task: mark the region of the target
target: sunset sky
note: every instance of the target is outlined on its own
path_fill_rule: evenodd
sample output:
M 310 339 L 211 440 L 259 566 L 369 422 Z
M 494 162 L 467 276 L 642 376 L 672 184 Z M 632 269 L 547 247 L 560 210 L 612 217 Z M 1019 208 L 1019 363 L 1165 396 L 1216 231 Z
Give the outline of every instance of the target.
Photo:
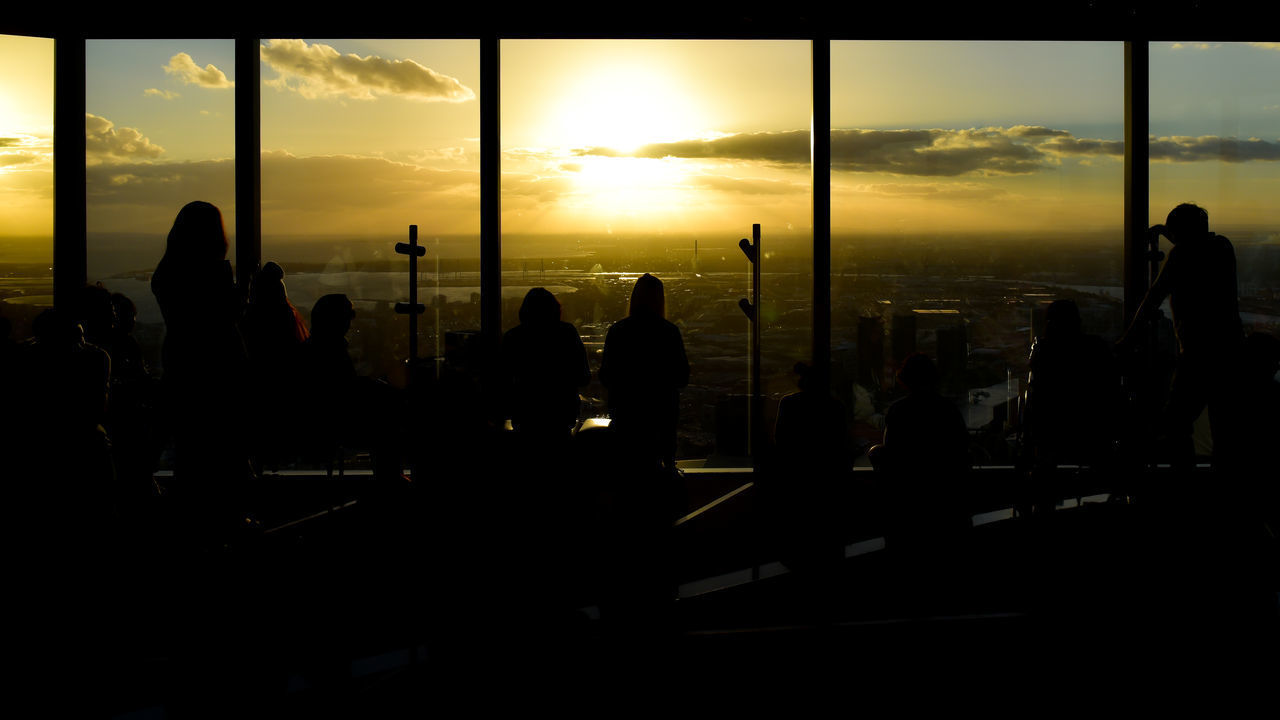
M 810 229 L 809 46 L 806 41 L 586 41 L 524 40 L 502 42 L 503 231 L 513 233 L 616 233 L 628 236 L 691 232 L 741 233 L 754 222 L 801 237 Z M 832 43 L 832 231 L 927 233 L 1119 228 L 1122 197 L 1122 47 L 1120 43 L 850 42 Z M 364 40 L 263 40 L 261 54 L 263 235 L 398 234 L 411 222 L 434 234 L 478 232 L 479 42 Z M 89 41 L 86 90 L 90 232 L 164 233 L 180 205 L 199 197 L 223 206 L 233 227 L 234 83 L 239 81 L 230 40 Z M 1280 44 L 1152 44 L 1151 49 L 1152 216 L 1158 219 L 1177 201 L 1200 201 L 1220 224 L 1280 224 Z M 48 235 L 51 225 L 52 40 L 0 36 L 0 208 L 3 236 Z M 23 254 L 14 239 L 0 258 Z

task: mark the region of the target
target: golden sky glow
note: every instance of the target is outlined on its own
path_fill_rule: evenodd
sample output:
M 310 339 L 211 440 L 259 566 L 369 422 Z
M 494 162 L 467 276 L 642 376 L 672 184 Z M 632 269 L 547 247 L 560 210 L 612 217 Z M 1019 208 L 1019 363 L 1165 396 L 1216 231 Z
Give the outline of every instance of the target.
M 52 236 L 52 184 L 53 40 L 0 35 L 0 236 Z M 51 245 L 44 243 L 35 246 L 12 240 L 0 245 L 0 260 L 36 261 L 51 258 Z
M 183 203 L 200 197 L 222 205 L 234 226 L 234 88 L 237 82 L 261 82 L 264 235 L 399 234 L 412 222 L 429 234 L 472 234 L 479 228 L 479 41 L 344 40 L 264 39 L 258 68 L 236 68 L 231 40 L 89 41 L 86 90 L 90 232 L 163 234 Z M 649 236 L 689 232 L 740 234 L 754 222 L 801 237 L 810 231 L 811 185 L 807 152 L 810 102 L 809 45 L 800 41 L 589 41 L 523 40 L 502 42 L 503 230 L 509 233 L 608 233 Z M 846 42 L 832 43 L 832 211 L 834 232 L 1034 231 L 1049 228 L 1118 229 L 1120 225 L 1122 149 L 1121 49 L 1119 43 Z M 1222 224 L 1276 224 L 1280 182 L 1280 50 L 1262 44 L 1152 44 L 1152 213 L 1184 200 L 1201 201 Z M 1 37 L 0 202 L 5 236 L 48 234 L 51 224 L 52 40 Z

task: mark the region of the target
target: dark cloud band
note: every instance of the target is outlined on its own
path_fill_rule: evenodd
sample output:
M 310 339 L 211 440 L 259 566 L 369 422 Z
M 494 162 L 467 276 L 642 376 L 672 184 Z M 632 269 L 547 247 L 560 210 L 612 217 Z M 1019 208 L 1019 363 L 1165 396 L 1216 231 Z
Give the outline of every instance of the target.
M 1074 137 L 1069 131 L 1044 127 L 1019 125 L 1007 128 L 870 130 L 866 129 L 839 129 L 831 131 L 831 168 L 851 172 L 876 172 L 908 176 L 1017 175 L 1048 170 L 1063 158 L 1123 158 L 1123 141 Z M 738 134 L 712 139 L 649 144 L 629 153 L 597 147 L 578 150 L 576 154 L 615 157 L 706 159 L 759 162 L 789 165 L 809 163 L 810 155 L 809 131 L 788 131 Z M 1254 139 L 1207 137 L 1150 138 L 1151 160 L 1173 162 L 1219 161 L 1232 162 L 1280 160 L 1280 143 Z

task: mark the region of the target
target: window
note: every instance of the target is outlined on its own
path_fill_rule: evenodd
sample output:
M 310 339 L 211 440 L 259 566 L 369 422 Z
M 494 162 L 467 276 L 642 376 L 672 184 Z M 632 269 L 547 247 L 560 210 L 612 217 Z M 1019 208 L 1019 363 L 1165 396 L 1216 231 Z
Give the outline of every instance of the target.
M 748 322 L 737 302 L 750 294 L 751 269 L 737 243 L 761 223 L 764 249 L 762 372 L 768 393 L 794 389 L 793 363 L 810 355 L 811 184 L 809 179 L 810 45 L 805 41 L 577 41 L 529 40 L 502 42 L 502 221 L 504 328 L 516 325 L 518 305 L 529 288 L 542 285 L 553 291 L 563 306 L 563 319 L 578 326 L 595 373 L 608 327 L 626 315 L 634 280 L 647 271 L 664 281 L 668 318 L 681 328 L 692 369 L 689 387 L 683 391 L 677 456 L 730 464 L 747 462 L 744 394 L 748 392 Z M 605 413 L 603 389 L 595 381 L 584 394 L 591 399 L 583 414 Z
M 859 445 L 879 442 L 886 405 L 898 396 L 893 369 L 911 351 L 927 352 L 940 367 L 943 394 L 955 397 L 967 417 L 976 463 L 1006 463 L 1010 457 L 1010 434 L 1031 342 L 1041 328 L 1044 307 L 1055 298 L 1071 298 L 1080 306 L 1085 332 L 1115 338 L 1121 330 L 1123 219 L 1123 57 L 1120 43 L 958 42 L 833 42 L 832 50 L 832 296 L 833 386 L 851 413 Z
M 1163 223 L 1168 212 L 1179 203 L 1193 202 L 1208 210 L 1211 230 L 1230 238 L 1237 256 L 1240 309 L 1246 332 L 1263 331 L 1280 335 L 1280 312 L 1276 311 L 1277 279 L 1280 275 L 1280 178 L 1280 45 L 1273 43 L 1151 43 L 1150 48 L 1150 223 Z
M 230 40 L 155 40 L 89 40 L 85 48 L 87 279 L 128 297 L 138 309 L 134 334 L 151 369 L 160 371 L 164 324 L 150 287 L 150 276 L 165 251 L 165 239 L 179 210 L 194 199 L 210 202 L 221 210 L 229 241 L 228 259 L 235 263 L 234 88 L 234 42 Z
M 54 45 L 52 39 L 0 35 L 0 218 L 0 315 L 12 324 L 11 338 L 20 340 L 30 335 L 30 323 L 36 314 L 52 304 L 53 286 L 52 266 L 53 204 L 52 139 L 53 121 Z
M 261 41 L 262 205 L 262 260 L 280 263 L 291 302 L 308 319 L 313 303 L 325 294 L 344 293 L 352 300 L 357 314 L 347 340 L 359 373 L 403 385 L 409 338 L 407 316 L 394 314 L 394 305 L 409 298 L 408 257 L 394 253 L 395 244 L 407 241 L 409 225 L 418 225 L 418 241 L 428 253 L 418 261 L 418 297 L 428 308 L 419 321 L 419 356 L 441 356 L 447 331 L 479 329 L 479 46 L 476 40 L 356 40 L 268 39 Z

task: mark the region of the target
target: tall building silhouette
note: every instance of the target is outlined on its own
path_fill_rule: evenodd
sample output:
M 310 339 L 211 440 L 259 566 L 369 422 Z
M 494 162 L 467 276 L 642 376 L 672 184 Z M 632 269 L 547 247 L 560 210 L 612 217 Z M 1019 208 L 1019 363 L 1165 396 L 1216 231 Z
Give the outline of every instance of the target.
M 963 324 L 941 326 L 935 330 L 937 345 L 937 363 L 941 378 L 940 387 L 944 393 L 953 395 L 965 391 L 965 371 L 968 359 L 966 330 Z
M 884 322 L 880 316 L 865 316 L 859 318 L 857 334 L 857 382 L 868 389 L 877 390 L 883 389 L 885 359 L 884 348 Z
M 892 320 L 890 349 L 894 367 L 899 367 L 908 355 L 916 352 L 916 342 L 917 320 L 913 312 L 904 314 L 895 314 Z

